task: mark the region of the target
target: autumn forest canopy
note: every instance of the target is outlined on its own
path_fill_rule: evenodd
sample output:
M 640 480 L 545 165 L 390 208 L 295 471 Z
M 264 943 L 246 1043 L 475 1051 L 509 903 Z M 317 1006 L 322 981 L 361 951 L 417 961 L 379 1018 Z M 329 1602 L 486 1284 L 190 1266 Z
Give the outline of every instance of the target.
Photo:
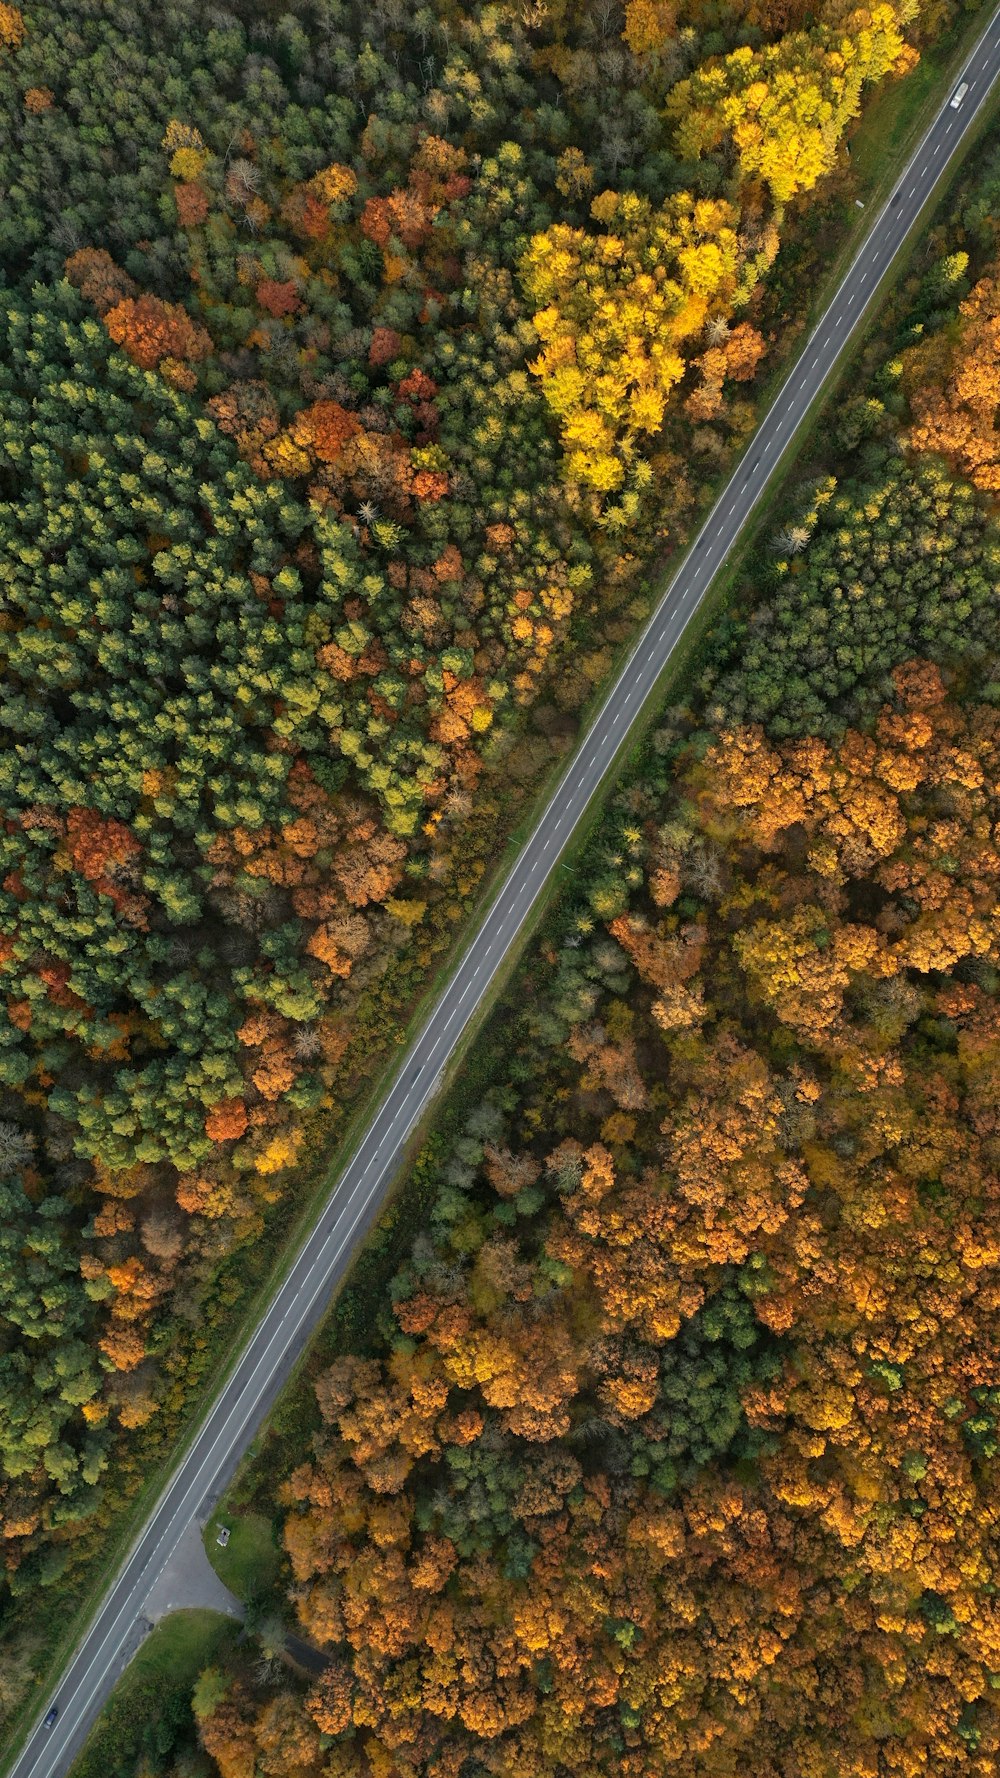
M 224 1362 L 358 1102 L 459 933 L 481 883 L 651 601 L 654 565 L 680 548 L 753 431 L 760 407 L 858 213 L 851 141 L 870 104 L 905 106 L 915 68 L 963 25 L 947 1 L 531 0 L 132 6 L 114 0 L 0 6 L 0 1555 L 0 1718 L 17 1723 L 73 1596 Z M 637 763 L 630 767 L 514 988 L 403 1188 L 392 1222 L 245 1486 L 283 1553 L 242 1641 L 118 1747 L 115 1778 L 728 1778 L 880 1778 L 995 1771 L 998 1751 L 997 1449 L 1000 652 L 1000 150 L 989 140 L 915 255 Z M 263 1620 L 296 1629 L 323 1670 L 311 1678 L 255 1648 Z

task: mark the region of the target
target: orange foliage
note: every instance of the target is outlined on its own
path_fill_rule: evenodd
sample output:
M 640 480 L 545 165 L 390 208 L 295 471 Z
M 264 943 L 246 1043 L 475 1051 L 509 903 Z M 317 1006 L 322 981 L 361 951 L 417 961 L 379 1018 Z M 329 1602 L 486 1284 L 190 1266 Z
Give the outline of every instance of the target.
M 292 315 L 299 311 L 302 305 L 294 280 L 277 281 L 269 278 L 263 278 L 257 284 L 255 294 L 257 302 L 267 313 L 276 318 L 281 318 Z
M 147 923 L 147 898 L 122 886 L 117 878 L 142 851 L 141 845 L 129 828 L 119 821 L 103 817 L 87 807 L 72 807 L 66 817 L 66 847 L 73 868 L 113 902 L 118 913 L 132 925 L 144 929 Z
M 297 414 L 290 428 L 290 435 L 296 444 L 324 463 L 334 463 L 339 459 L 349 441 L 361 431 L 357 417 L 334 401 L 320 400 Z
M 944 974 L 955 959 L 1000 960 L 994 832 L 1000 815 L 1000 718 L 991 707 L 964 713 L 948 702 L 934 670 L 910 663 L 871 737 L 770 746 L 753 730 L 730 735 L 687 774 L 679 795 L 697 830 L 670 825 L 649 841 L 646 902 L 611 920 L 611 934 L 636 966 L 642 986 L 627 1006 L 608 998 L 556 1046 L 552 1078 L 526 1090 L 524 1127 L 558 1116 L 602 1127 L 609 1142 L 566 1135 L 551 1152 L 509 1139 L 482 1142 L 481 1183 L 447 1236 L 422 1240 L 401 1280 L 395 1315 L 405 1337 L 378 1359 L 342 1358 L 316 1386 L 325 1432 L 280 1492 L 302 1627 L 337 1654 L 303 1712 L 344 1754 L 334 1773 L 365 1772 L 460 1773 L 465 1763 L 537 1778 L 573 1768 L 634 1774 L 785 1773 L 848 1775 L 993 1770 L 1000 1745 L 991 1681 L 1000 1657 L 1000 1624 L 990 1581 L 1000 1516 L 988 1470 L 1000 1433 L 999 1121 L 993 1089 L 1000 1039 L 993 989 Z M 680 1394 L 663 1395 L 680 1343 L 708 1324 L 736 1280 L 757 1338 L 774 1342 L 772 1363 L 741 1386 L 744 1433 L 762 1441 L 736 1468 L 702 1460 L 655 1487 L 648 1472 L 698 1398 L 710 1343 L 697 1344 Z M 710 835 L 728 856 L 714 891 L 719 919 L 660 916 L 692 874 L 684 852 Z M 485 1515 L 502 1509 L 531 1547 L 518 1574 L 460 1531 L 466 1497 Z M 932 1051 L 899 1035 L 925 1014 L 950 1027 Z M 617 1438 L 618 1465 L 603 1468 L 582 1429 Z M 511 1457 L 517 1488 L 494 1510 L 488 1491 Z M 976 1760 L 953 1729 L 974 1706 Z M 608 1718 L 631 1725 L 609 1765 Z M 523 1236 L 521 1215 L 545 1195 L 544 1220 Z M 665 1045 L 670 1072 L 645 1066 Z
M 90 808 L 74 807 L 68 812 L 66 824 L 68 849 L 74 868 L 94 883 L 101 883 L 112 869 L 121 867 L 142 851 L 140 843 L 126 826 L 116 820 L 103 817 Z
M 147 371 L 162 367 L 163 361 L 195 362 L 209 356 L 213 348 L 210 336 L 180 305 L 163 301 L 156 296 L 144 294 L 134 298 L 125 297 L 106 312 L 104 322 L 110 336 L 136 364 Z
M 238 449 L 257 467 L 259 457 L 260 468 L 258 474 L 268 468 L 259 454 L 264 444 L 276 437 L 280 427 L 280 418 L 274 396 L 263 381 L 245 378 L 208 401 L 207 407 L 222 431 L 235 439 Z
M 196 182 L 181 182 L 174 187 L 174 198 L 179 222 L 184 229 L 198 226 L 206 220 L 208 215 L 208 197 L 203 187 Z
M 198 1175 L 182 1175 L 178 1182 L 175 1195 L 178 1206 L 190 1215 L 199 1214 L 212 1219 L 225 1214 L 231 1209 L 234 1196 L 232 1182 Z
M 1000 272 L 995 271 L 980 280 L 960 308 L 962 323 L 947 376 L 920 384 L 912 393 L 913 424 L 908 441 L 913 449 L 939 452 L 952 458 L 978 487 L 992 491 L 1000 490 L 1000 437 L 996 423 L 1000 400 Z
M 256 1745 L 253 1731 L 254 1709 L 252 1701 L 241 1687 L 233 1687 L 199 1724 L 200 1734 L 205 1747 L 216 1763 L 221 1778 L 254 1778 L 256 1770 Z
M 205 1118 L 205 1132 L 211 1140 L 219 1142 L 233 1140 L 241 1136 L 248 1127 L 248 1118 L 246 1106 L 242 1099 L 233 1098 L 220 1101 L 210 1109 Z
M 67 258 L 64 269 L 71 283 L 80 290 L 85 299 L 93 304 L 100 315 L 105 316 L 109 310 L 137 292 L 134 280 L 116 263 L 105 249 L 84 248 L 75 252 Z
M 700 373 L 701 381 L 684 402 L 684 408 L 689 418 L 699 422 L 713 418 L 723 410 L 723 385 L 728 380 L 739 382 L 752 380 L 756 373 L 760 359 L 766 349 L 764 340 L 749 323 L 741 323 L 729 332 L 721 344 L 710 348 L 692 363 Z
M 26 33 L 23 16 L 19 9 L 6 3 L 6 0 L 0 0 L 0 48 L 17 49 L 23 43 Z
M 133 1326 L 116 1324 L 111 1326 L 99 1340 L 98 1345 L 116 1370 L 125 1372 L 133 1369 L 140 1364 L 145 1356 L 145 1344 L 140 1332 Z

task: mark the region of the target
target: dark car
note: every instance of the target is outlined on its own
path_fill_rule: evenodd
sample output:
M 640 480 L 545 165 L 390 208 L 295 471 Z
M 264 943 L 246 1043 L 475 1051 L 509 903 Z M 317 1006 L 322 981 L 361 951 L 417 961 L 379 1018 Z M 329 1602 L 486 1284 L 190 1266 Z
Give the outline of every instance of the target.
M 57 1719 L 59 1713 L 58 1706 L 53 1705 L 49 1710 L 44 1720 L 44 1727 L 48 1729 L 52 1727 Z

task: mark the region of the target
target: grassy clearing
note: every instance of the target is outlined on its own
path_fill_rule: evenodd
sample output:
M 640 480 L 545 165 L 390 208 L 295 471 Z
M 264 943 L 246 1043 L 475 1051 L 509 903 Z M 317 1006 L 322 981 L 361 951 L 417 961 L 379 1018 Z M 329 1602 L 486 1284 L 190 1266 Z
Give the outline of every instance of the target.
M 200 1671 L 217 1657 L 239 1632 L 228 1619 L 206 1609 L 173 1613 L 149 1635 L 133 1659 L 72 1768 L 71 1778 L 117 1778 L 133 1772 L 137 1760 L 146 1749 L 168 1751 L 195 1731 L 190 1706 L 191 1691 Z
M 267 1597 L 274 1591 L 281 1564 L 281 1559 L 270 1520 L 261 1513 L 235 1509 L 216 1512 L 206 1528 L 203 1540 L 210 1560 L 223 1583 L 245 1603 Z M 225 1549 L 218 1544 L 217 1535 L 221 1525 L 230 1529 L 230 1540 Z
M 881 195 L 891 182 L 887 170 L 887 161 L 894 166 L 900 158 L 900 152 L 909 148 L 915 125 L 923 121 L 922 114 L 930 101 L 939 103 L 943 86 L 941 58 L 930 50 L 922 55 L 920 63 L 905 80 L 886 83 L 874 97 L 851 143 L 851 162 L 856 177 L 869 200 Z M 981 18 L 970 19 L 952 56 L 959 62 L 981 27 Z

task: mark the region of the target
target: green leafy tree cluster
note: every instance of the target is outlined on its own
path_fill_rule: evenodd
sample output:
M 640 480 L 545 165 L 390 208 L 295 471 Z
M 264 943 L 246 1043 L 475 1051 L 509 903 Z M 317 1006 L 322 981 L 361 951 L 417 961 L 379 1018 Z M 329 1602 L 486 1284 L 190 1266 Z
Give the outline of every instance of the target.
M 913 654 L 967 670 L 980 670 L 1000 653 L 1000 620 L 995 593 L 1000 554 L 995 515 L 974 490 L 934 462 L 910 463 L 894 453 L 876 474 L 841 484 L 826 480 L 774 539 L 772 557 L 763 563 L 764 597 L 754 611 L 736 616 L 718 643 L 717 656 L 702 683 L 714 714 L 724 712 L 727 720 L 761 722 L 775 735 L 824 734 L 869 718 L 888 693 L 893 665 Z
M 4 1080 L 19 1086 L 40 1071 L 60 1077 L 75 1053 L 79 1084 L 53 1084 L 48 1111 L 75 1126 L 75 1150 L 113 1169 L 169 1159 L 182 1170 L 207 1157 L 206 1110 L 241 1091 L 235 1031 L 247 1002 L 281 997 L 301 1020 L 315 1015 L 321 998 L 294 944 L 282 954 L 273 934 L 247 935 L 243 958 L 227 966 L 211 854 L 217 835 L 242 827 L 252 833 L 296 818 L 286 788 L 293 759 L 325 751 L 323 706 L 328 684 L 306 639 L 313 604 L 291 559 L 311 517 L 281 490 L 259 486 L 180 397 L 119 357 L 65 289 L 29 312 L 4 299 L 1 450 L 6 618 L 2 635 L 5 835 L 2 844 L 6 1003 L 2 1032 Z M 252 585 L 251 574 L 272 575 L 284 600 L 280 625 Z M 350 543 L 335 533 L 326 544 L 350 569 Z M 276 748 L 278 722 L 291 745 Z

